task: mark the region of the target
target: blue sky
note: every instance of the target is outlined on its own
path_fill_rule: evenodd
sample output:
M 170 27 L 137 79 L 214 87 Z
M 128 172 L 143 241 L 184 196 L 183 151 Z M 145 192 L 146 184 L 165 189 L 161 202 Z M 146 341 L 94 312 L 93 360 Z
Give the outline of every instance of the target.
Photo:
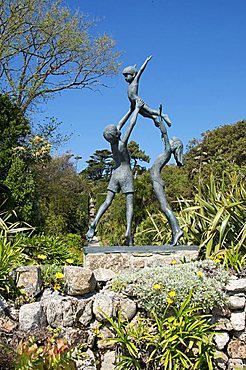
M 115 39 L 118 49 L 123 52 L 121 57 L 122 67 L 136 64 L 139 68 L 147 56 L 153 56 L 140 80 L 139 95 L 153 108 L 157 108 L 161 102 L 165 111 L 170 117 L 173 123 L 168 135 L 181 137 L 185 145 L 194 137 L 199 138 L 201 133 L 224 124 L 233 123 L 246 118 L 246 29 L 245 24 L 246 0 L 114 0 L 66 0 L 71 9 L 77 9 L 93 18 L 101 20 L 93 30 L 94 34 L 106 32 Z M 117 123 L 129 108 L 127 96 L 127 85 L 121 75 L 105 80 L 110 88 L 104 88 L 99 92 L 84 90 L 71 91 L 57 95 L 52 100 L 42 107 L 43 116 L 55 117 L 62 122 L 61 131 L 65 133 L 73 132 L 73 136 L 68 143 L 59 149 L 59 154 L 68 150 L 75 155 L 83 156 L 77 169 L 84 168 L 89 157 L 96 150 L 110 147 L 101 134 L 108 123 Z M 162 150 L 159 130 L 155 128 L 151 120 L 140 117 L 131 138 L 139 143 L 153 161 Z

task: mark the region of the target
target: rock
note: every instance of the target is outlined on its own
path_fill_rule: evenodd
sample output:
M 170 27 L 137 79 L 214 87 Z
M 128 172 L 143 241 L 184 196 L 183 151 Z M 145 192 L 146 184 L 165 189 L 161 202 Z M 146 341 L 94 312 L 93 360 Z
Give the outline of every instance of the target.
M 0 295 L 0 317 L 4 317 L 7 314 L 8 310 L 8 305 L 5 299 Z
M 230 320 L 233 328 L 233 330 L 237 331 L 241 331 L 245 329 L 245 312 L 243 311 L 239 311 L 237 312 L 233 312 L 232 311 Z
M 234 292 L 234 293 L 239 292 L 246 292 L 246 278 L 242 278 L 244 279 L 230 279 L 228 285 L 226 286 L 226 290 L 231 293 Z
M 105 326 L 100 329 L 100 335 L 101 339 L 98 341 L 97 345 L 99 349 L 104 349 L 102 350 L 109 349 L 113 349 L 115 345 L 116 344 L 111 341 L 106 339 L 109 338 L 113 338 L 114 336 L 113 331 L 109 328 Z
M 122 316 L 128 320 L 131 320 L 136 314 L 137 310 L 137 306 L 135 302 L 127 298 L 120 298 L 119 301 L 118 305 L 117 310 Z
M 9 318 L 5 317 L 6 318 L 1 317 L 0 320 L 0 330 L 6 333 L 9 333 L 15 330 L 17 326 L 17 325 L 14 321 Z
M 99 370 L 115 370 L 116 366 L 115 365 L 115 352 L 113 351 L 108 351 L 104 353 L 101 364 L 101 369 Z
M 217 349 L 219 350 L 223 350 L 227 343 L 229 342 L 230 338 L 228 333 L 226 332 L 220 332 L 222 333 L 215 334 L 214 338 L 216 345 Z
M 81 323 L 84 327 L 85 326 L 89 325 L 92 319 L 92 311 L 93 299 L 89 298 L 90 299 L 83 299 L 79 300 L 77 307 L 76 314 L 76 321 Z
M 214 359 L 215 357 L 215 362 L 218 368 L 218 369 L 225 370 L 227 369 L 228 358 L 225 353 L 224 353 L 220 351 L 216 351 L 215 354 Z
M 70 346 L 83 345 L 88 345 L 88 336 L 89 338 L 88 332 L 79 328 L 72 327 L 68 327 L 64 328 L 63 326 L 62 330 L 61 335 L 66 339 Z
M 95 278 L 97 282 L 106 282 L 116 277 L 116 273 L 111 270 L 111 269 L 102 268 L 98 268 L 93 271 Z
M 113 307 L 113 295 L 109 293 L 112 293 L 110 292 L 101 292 L 96 295 L 93 305 L 93 312 L 96 317 L 97 321 L 107 321 L 106 317 L 104 315 L 105 313 L 108 317 L 112 317 L 115 313 Z
M 19 313 L 19 329 L 25 331 L 32 331 L 46 326 L 47 324 L 46 318 L 44 313 L 43 308 L 40 302 L 36 302 L 27 304 L 21 306 Z
M 107 254 L 108 253 L 104 253 L 100 254 L 87 254 L 86 257 L 86 267 L 92 269 L 90 270 L 95 270 L 101 267 L 102 266 L 104 266 L 104 268 L 109 269 L 115 272 L 115 273 L 119 273 L 123 272 L 131 267 L 130 263 L 130 259 L 128 254 L 120 253 L 114 253 L 116 254 L 111 253 Z
M 46 298 L 42 297 L 41 302 L 42 305 L 46 314 L 47 320 L 49 325 L 54 328 L 62 326 L 66 327 L 70 327 L 74 325 L 76 317 L 76 313 L 79 300 L 73 297 L 61 296 L 57 291 L 52 294 L 46 294 Z
M 95 291 L 96 285 L 96 280 L 94 275 L 92 271 L 89 269 L 76 266 L 65 266 L 64 269 L 64 283 L 65 291 L 67 294 L 76 296 L 81 295 L 81 296 L 88 293 Z
M 215 323 L 216 325 L 215 330 L 224 331 L 232 331 L 233 329 L 232 324 L 230 320 L 226 318 L 216 317 L 212 317 L 211 322 L 213 324 Z
M 76 369 L 79 370 L 97 370 L 96 367 L 96 363 L 95 358 L 93 353 L 89 348 L 85 353 L 84 351 L 83 358 L 81 359 L 76 361 Z
M 228 363 L 228 368 L 226 369 L 231 370 L 245 370 L 245 368 L 242 360 L 240 359 L 230 359 Z
M 229 308 L 233 310 L 244 309 L 245 305 L 245 296 L 243 295 L 241 295 L 237 294 L 239 295 L 234 295 L 229 297 Z
M 41 292 L 41 287 L 42 283 L 41 276 L 41 270 L 40 266 L 32 265 L 28 266 L 21 266 L 16 269 L 16 286 L 23 289 L 25 293 L 31 296 L 34 296 Z
M 227 350 L 229 356 L 234 359 L 246 359 L 246 344 L 243 342 L 237 339 L 236 340 L 232 340 L 228 345 Z

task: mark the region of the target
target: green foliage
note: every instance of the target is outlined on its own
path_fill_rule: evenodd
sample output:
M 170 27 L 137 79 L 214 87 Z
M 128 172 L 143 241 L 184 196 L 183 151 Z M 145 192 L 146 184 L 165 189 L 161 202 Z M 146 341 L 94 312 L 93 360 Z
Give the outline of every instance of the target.
M 140 305 L 147 311 L 151 311 L 155 306 L 155 311 L 158 315 L 162 315 L 163 307 L 172 299 L 174 307 L 180 307 L 182 303 L 187 297 L 192 288 L 193 294 L 191 298 L 191 304 L 201 307 L 205 310 L 219 305 L 222 306 L 226 303 L 226 296 L 222 289 L 228 281 L 229 277 L 228 273 L 222 268 L 220 264 L 208 260 L 206 261 L 196 262 L 159 267 L 151 268 L 130 273 L 126 273 L 118 276 L 113 282 L 112 287 L 117 286 L 117 291 L 122 287 L 123 293 L 126 286 L 131 289 L 138 300 Z
M 240 275 L 241 271 L 245 270 L 246 264 L 246 255 L 244 250 L 243 252 L 241 247 L 240 249 L 240 246 L 234 247 L 232 242 L 232 245 L 224 250 L 219 252 L 218 254 L 213 257 L 217 262 L 222 263 L 223 267 L 227 270 L 231 270 L 235 273 Z
M 58 290 L 62 289 L 64 285 L 64 279 L 63 281 L 64 276 L 62 270 L 63 272 L 63 267 L 52 264 L 53 265 L 44 264 L 46 265 L 41 265 L 41 269 L 42 279 L 44 287 L 49 287 L 47 288 L 53 287 L 53 289 Z
M 11 166 L 14 152 L 13 148 L 19 145 L 22 145 L 25 140 L 26 136 L 30 133 L 30 125 L 28 121 L 24 116 L 19 106 L 11 101 L 8 95 L 0 95 L 0 144 L 1 142 L 0 151 L 0 179 L 4 181 Z
M 139 144 L 134 141 L 130 141 L 127 146 L 130 156 L 131 160 L 133 163 L 132 169 L 135 176 L 145 171 L 145 167 L 141 166 L 138 162 L 145 162 L 149 163 L 150 162 L 150 158 L 144 151 L 139 148 Z
M 112 152 L 107 149 L 103 149 L 101 150 L 97 150 L 91 155 L 89 160 L 86 161 L 88 164 L 87 168 L 83 171 L 82 172 L 86 178 L 93 180 L 100 180 L 104 178 L 108 179 L 113 169 L 114 162 L 112 158 Z
M 183 230 L 185 239 L 188 243 L 201 246 L 200 255 L 208 257 L 224 249 L 229 247 L 231 243 L 245 253 L 246 243 L 246 191 L 243 180 L 237 175 L 231 174 L 225 174 L 219 184 L 215 182 L 214 175 L 211 175 L 209 184 L 199 190 L 193 203 L 184 200 L 181 204 L 182 208 L 181 214 L 179 219 L 182 230 Z M 227 187 L 225 179 L 230 181 L 230 188 Z
M 31 228 L 27 225 L 21 225 L 21 223 L 17 221 L 13 222 L 14 216 L 16 216 L 14 212 L 2 212 L 0 215 L 0 290 L 1 294 L 7 294 L 11 293 L 15 291 L 15 287 L 13 283 L 12 277 L 10 275 L 11 271 L 20 264 L 20 262 L 22 259 L 22 255 L 23 249 L 18 241 L 13 240 L 13 236 L 21 232 L 29 230 L 30 232 Z
M 14 290 L 14 284 L 12 279 L 10 275 L 11 271 L 16 267 L 17 267 L 21 260 L 22 253 L 22 249 L 19 242 L 12 242 L 8 240 L 8 235 L 6 231 L 1 231 L 0 234 L 0 290 L 1 294 L 7 294 Z
M 210 173 L 213 172 L 217 179 L 219 179 L 224 171 L 239 171 L 244 166 L 246 166 L 246 155 L 245 151 L 246 143 L 245 133 L 246 129 L 246 121 L 244 120 L 234 124 L 230 124 L 219 127 L 211 131 L 208 131 L 202 134 L 202 138 L 200 141 L 194 140 L 190 143 L 188 152 L 185 156 L 185 167 L 190 179 L 195 184 L 203 179 L 205 182 L 209 180 Z
M 167 220 L 164 214 L 160 211 L 157 213 L 151 213 L 147 210 L 148 217 L 142 221 L 136 229 L 135 236 L 134 235 L 135 244 L 140 245 L 162 245 L 169 244 L 171 239 L 171 230 Z
M 5 182 L 11 189 L 8 200 L 8 207 L 11 209 L 15 209 L 20 219 L 31 224 L 34 220 L 36 196 L 35 191 L 35 182 L 34 175 L 27 165 L 24 160 L 18 157 L 14 157 Z
M 41 218 L 39 226 L 48 234 L 53 235 L 60 235 L 68 233 L 84 233 L 88 223 L 88 192 L 85 181 L 76 173 L 75 167 L 71 160 L 71 155 L 66 154 L 52 159 L 44 165 L 37 166 L 37 175 L 36 179 L 37 183 L 37 189 L 39 196 Z
M 50 236 L 42 234 L 38 234 L 31 237 L 19 236 L 17 240 L 20 244 L 26 257 L 26 262 L 32 263 L 35 262 L 41 264 L 44 262 L 47 264 L 62 265 L 68 264 L 77 265 L 82 265 L 83 262 L 81 254 L 81 251 L 73 249 L 69 249 L 66 241 L 62 237 L 54 236 Z
M 163 305 L 163 314 L 160 318 L 153 310 L 149 318 L 138 317 L 133 323 L 129 323 L 119 317 L 116 322 L 111 318 L 107 317 L 108 320 L 115 332 L 115 337 L 108 340 L 116 343 L 119 355 L 119 360 L 116 367 L 118 369 L 140 369 L 153 370 L 157 369 L 170 370 L 196 369 L 203 370 L 212 370 L 215 347 L 213 340 L 212 326 L 208 322 L 208 315 L 202 315 L 198 313 L 201 308 L 195 307 L 191 304 L 192 292 L 191 290 L 187 297 L 182 303 L 178 309 L 168 304 Z

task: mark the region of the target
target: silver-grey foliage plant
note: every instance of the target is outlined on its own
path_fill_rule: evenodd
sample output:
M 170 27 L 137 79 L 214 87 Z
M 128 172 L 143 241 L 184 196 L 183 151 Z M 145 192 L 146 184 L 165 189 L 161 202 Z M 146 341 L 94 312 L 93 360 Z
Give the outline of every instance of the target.
M 166 305 L 171 299 L 174 306 L 179 307 L 189 294 L 192 289 L 193 292 L 190 304 L 205 310 L 220 306 L 225 306 L 227 298 L 224 288 L 229 278 L 229 274 L 224 270 L 220 264 L 209 260 L 204 261 L 190 262 L 191 263 L 167 265 L 130 272 L 119 275 L 112 283 L 112 289 L 136 296 L 140 306 L 149 311 L 154 309 L 160 315 Z

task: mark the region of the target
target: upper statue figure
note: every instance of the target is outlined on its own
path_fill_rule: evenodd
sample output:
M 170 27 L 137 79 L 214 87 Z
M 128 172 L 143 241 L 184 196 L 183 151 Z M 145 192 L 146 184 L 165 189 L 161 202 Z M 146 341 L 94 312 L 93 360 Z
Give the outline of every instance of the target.
M 122 72 L 125 78 L 125 81 L 129 84 L 128 89 L 128 97 L 131 103 L 130 112 L 133 112 L 135 108 L 137 98 L 139 100 L 138 91 L 139 80 L 148 63 L 152 57 L 153 56 L 149 56 L 145 61 L 138 71 L 137 72 L 136 66 L 129 66 L 125 68 L 124 68 L 123 72 Z M 146 104 L 144 103 L 143 107 L 140 109 L 139 113 L 143 116 L 152 119 L 157 127 L 159 127 L 159 122 L 157 118 L 159 116 L 159 112 L 158 111 L 151 108 Z M 167 114 L 162 114 L 161 116 L 164 121 L 166 122 L 169 127 L 171 126 L 171 122 Z

